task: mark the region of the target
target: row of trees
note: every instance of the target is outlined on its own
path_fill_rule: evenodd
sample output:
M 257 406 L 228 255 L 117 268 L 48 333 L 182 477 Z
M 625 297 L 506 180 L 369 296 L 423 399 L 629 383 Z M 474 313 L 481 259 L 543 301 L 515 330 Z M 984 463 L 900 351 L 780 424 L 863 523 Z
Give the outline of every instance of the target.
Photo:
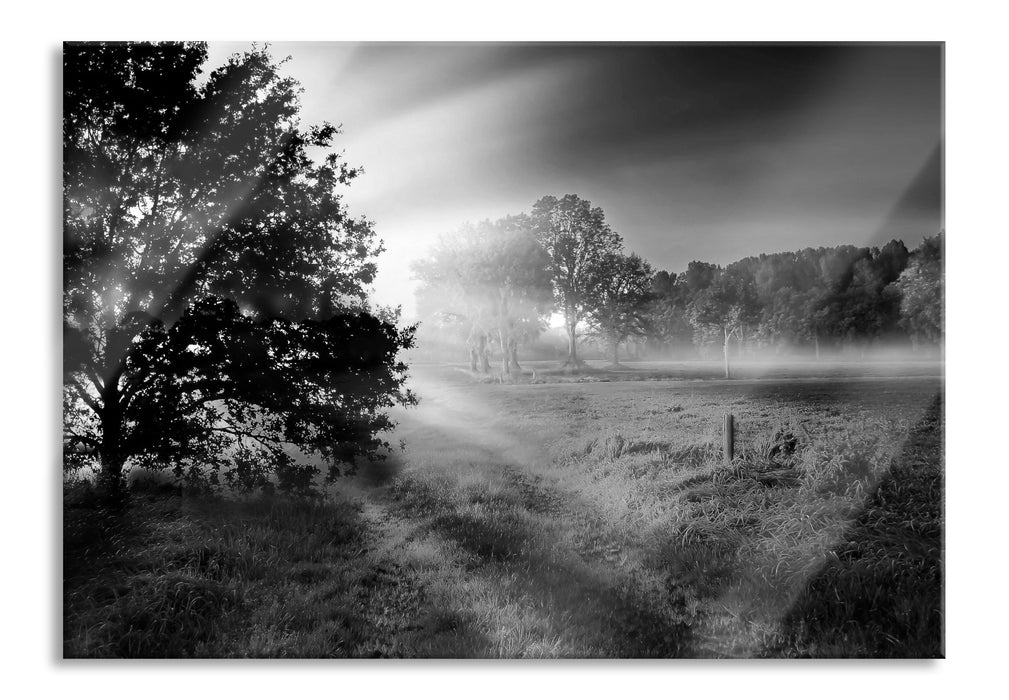
M 807 349 L 819 360 L 823 345 L 862 353 L 875 342 L 908 343 L 914 351 L 926 344 L 939 345 L 943 332 L 943 310 L 942 234 L 925 238 L 916 250 L 910 252 L 902 242 L 894 240 L 880 248 L 849 246 L 809 248 L 794 252 L 761 255 L 743 259 L 724 267 L 693 261 L 683 273 L 673 274 L 663 271 L 654 276 L 646 324 L 641 335 L 652 347 L 667 348 L 690 346 L 698 348 L 720 339 L 727 359 L 729 339 L 734 339 L 741 350 L 763 348 L 778 352 Z
M 568 341 L 567 366 L 578 366 L 578 326 L 584 322 L 614 348 L 614 361 L 620 343 L 644 329 L 644 310 L 650 295 L 651 268 L 640 256 L 623 254 L 622 238 L 606 223 L 603 211 L 573 194 L 561 198 L 545 197 L 536 202 L 530 213 L 466 226 L 442 238 L 425 259 L 413 263 L 414 276 L 422 282 L 418 292 L 418 311 L 428 323 L 468 343 L 471 370 L 486 372 L 490 369 L 488 357 L 491 345 L 499 346 L 502 374 L 518 371 L 517 346 L 534 340 L 545 328 L 546 321 L 556 308 L 563 313 Z
M 726 266 L 694 261 L 683 272 L 655 271 L 639 255 L 624 253 L 621 237 L 609 227 L 601 209 L 574 195 L 540 198 L 529 213 L 465 227 L 441 239 L 426 258 L 413 264 L 419 281 L 418 308 L 422 322 L 469 344 L 471 370 L 489 372 L 489 348 L 498 346 L 505 375 L 518 369 L 517 348 L 536 339 L 555 310 L 563 313 L 568 344 L 565 365 L 579 365 L 577 346 L 580 326 L 606 346 L 617 365 L 619 345 L 631 338 L 661 353 L 696 353 L 717 343 L 728 375 L 731 343 L 742 352 L 759 348 L 777 352 L 806 350 L 819 359 L 823 345 L 860 351 L 879 341 L 907 342 L 914 349 L 942 342 L 942 234 L 927 238 L 912 252 L 901 241 L 892 241 L 881 248 L 844 245 L 749 257 Z

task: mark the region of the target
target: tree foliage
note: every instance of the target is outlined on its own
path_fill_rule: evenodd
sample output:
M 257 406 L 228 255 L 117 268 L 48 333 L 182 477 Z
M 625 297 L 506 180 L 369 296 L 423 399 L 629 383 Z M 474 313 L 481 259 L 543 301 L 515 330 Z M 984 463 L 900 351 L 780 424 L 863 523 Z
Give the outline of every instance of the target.
M 880 247 L 841 245 L 746 257 L 725 266 L 692 260 L 681 273 L 653 269 L 637 255 L 624 255 L 621 238 L 607 225 L 602 210 L 573 194 L 559 199 L 548 195 L 535 203 L 531 212 L 504 220 L 534 235 L 540 248 L 531 259 L 528 250 L 499 248 L 475 253 L 462 238 L 501 237 L 502 222 L 482 224 L 482 234 L 465 230 L 433 252 L 431 259 L 417 268 L 424 282 L 417 299 L 429 323 L 462 329 L 471 346 L 471 368 L 489 371 L 486 355 L 494 338 L 500 342 L 498 296 L 505 279 L 517 269 L 529 271 L 536 281 L 524 280 L 519 288 L 543 290 L 544 268 L 552 286 L 554 306 L 564 313 L 568 347 L 565 365 L 577 365 L 578 325 L 584 321 L 611 351 L 633 336 L 643 338 L 645 347 L 662 352 L 703 356 L 717 344 L 729 370 L 730 343 L 741 358 L 752 351 L 782 353 L 809 352 L 819 359 L 823 347 L 833 353 L 862 354 L 874 344 L 911 341 L 912 347 L 942 343 L 942 293 L 941 236 L 928 239 L 914 252 L 895 239 Z M 511 324 L 538 334 L 540 321 Z
M 734 313 L 732 305 L 723 303 L 729 290 L 719 287 L 718 278 L 728 271 L 747 292 L 745 320 L 731 325 L 740 331 L 731 333 L 741 348 L 770 348 L 777 352 L 808 348 L 819 356 L 821 346 L 828 345 L 839 351 L 863 350 L 873 343 L 887 341 L 907 342 L 909 334 L 914 342 L 941 343 L 941 321 L 935 315 L 941 307 L 942 280 L 940 263 L 930 267 L 923 261 L 936 258 L 928 241 L 911 253 L 901 241 L 891 241 L 880 248 L 848 246 L 815 248 L 743 258 L 722 271 L 718 266 L 694 261 L 679 275 L 660 270 L 653 279 L 655 298 L 650 307 L 646 325 L 652 346 L 666 347 L 685 334 L 683 319 L 690 319 L 696 348 L 726 340 L 720 312 Z M 909 283 L 919 269 L 924 270 L 917 285 Z M 916 293 L 923 315 L 915 317 Z M 921 323 L 916 337 L 912 317 Z
M 575 195 L 569 194 L 561 198 L 546 196 L 535 203 L 530 216 L 535 233 L 548 256 L 550 273 L 552 277 L 555 303 L 564 314 L 569 343 L 567 364 L 577 365 L 577 326 L 592 309 L 596 284 L 603 276 L 603 268 L 609 254 L 619 253 L 622 247 L 622 238 L 607 225 L 602 209 Z
M 426 258 L 415 262 L 413 268 L 415 277 L 423 283 L 418 293 L 422 314 L 430 320 L 439 319 L 464 328 L 471 355 L 471 370 L 488 371 L 487 353 L 489 341 L 496 340 L 500 349 L 503 374 L 518 370 L 517 346 L 533 339 L 542 331 L 546 317 L 552 309 L 552 288 L 546 253 L 531 231 L 527 217 L 515 216 L 462 227 L 453 234 L 442 237 Z
M 611 349 L 613 364 L 618 364 L 618 349 L 620 344 L 632 336 L 643 336 L 646 332 L 648 305 L 651 298 L 651 278 L 653 273 L 649 264 L 636 254 L 626 255 L 611 252 L 603 255 L 595 271 L 597 278 L 593 281 L 591 299 L 588 305 L 588 319 L 591 328 L 604 339 Z
M 937 236 L 925 238 L 921 245 L 911 257 L 908 265 L 900 274 L 894 285 L 899 294 L 901 325 L 907 330 L 916 344 L 922 340 L 937 342 L 942 337 L 944 324 L 943 271 L 943 237 L 941 233 Z
M 375 455 L 382 442 L 374 436 L 391 425 L 381 409 L 415 399 L 401 388 L 406 370 L 395 354 L 411 344 L 411 329 L 398 330 L 391 315 L 370 313 L 366 296 L 381 246 L 366 218 L 351 218 L 337 190 L 359 175 L 333 152 L 317 160 L 312 153 L 330 148 L 339 130 L 329 124 L 301 127 L 297 82 L 282 75 L 266 49 L 255 48 L 202 77 L 207 48 L 201 44 L 66 44 L 64 52 L 64 414 L 70 461 L 99 460 L 106 475 L 116 479 L 129 460 L 213 479 L 223 466 L 225 478 L 263 486 L 275 470 L 281 486 L 303 485 L 318 470 L 307 457 L 320 455 L 333 472 L 357 455 Z
M 741 266 L 735 265 L 716 273 L 710 283 L 697 293 L 690 303 L 688 313 L 691 321 L 698 330 L 712 330 L 722 337 L 726 379 L 730 376 L 729 359 L 729 341 L 734 336 L 742 340 L 747 325 L 755 323 L 760 312 L 753 283 Z

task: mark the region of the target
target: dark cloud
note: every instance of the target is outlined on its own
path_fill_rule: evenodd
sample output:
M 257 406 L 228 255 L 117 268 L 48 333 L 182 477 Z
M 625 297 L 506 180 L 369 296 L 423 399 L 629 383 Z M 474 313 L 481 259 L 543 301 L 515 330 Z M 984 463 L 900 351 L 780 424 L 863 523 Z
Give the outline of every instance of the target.
M 944 227 L 942 151 L 941 144 L 937 144 L 921 167 L 917 175 L 910 183 L 879 230 L 871 239 L 874 244 L 880 245 L 892 239 L 902 239 L 910 248 L 918 244 L 923 237 L 933 235 Z
M 365 165 L 366 176 L 353 186 L 349 202 L 376 222 L 389 250 L 383 261 L 378 286 L 389 280 L 385 301 L 411 302 L 401 283 L 409 262 L 433 236 L 469 220 L 520 212 L 543 194 L 577 193 L 601 205 L 628 245 L 662 269 L 681 269 L 693 258 L 722 263 L 760 252 L 845 243 L 876 244 L 900 236 L 911 246 L 940 225 L 941 179 L 936 145 L 942 140 L 942 46 L 933 44 L 291 44 L 275 46 L 277 55 L 291 54 L 290 72 L 305 84 L 305 120 L 344 123 L 348 160 Z

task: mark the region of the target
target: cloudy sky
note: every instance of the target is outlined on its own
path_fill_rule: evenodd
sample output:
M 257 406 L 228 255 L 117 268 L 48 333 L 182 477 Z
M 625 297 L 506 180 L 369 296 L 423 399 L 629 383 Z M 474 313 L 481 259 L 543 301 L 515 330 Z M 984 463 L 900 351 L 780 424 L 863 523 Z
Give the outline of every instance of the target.
M 679 271 L 694 259 L 724 264 L 751 254 L 844 243 L 867 245 L 901 237 L 910 248 L 941 228 L 942 49 L 937 45 L 827 45 L 381 44 L 273 43 L 274 57 L 291 56 L 284 69 L 303 84 L 303 118 L 308 124 L 325 120 L 344 126 L 338 147 L 366 171 L 346 193 L 352 212 L 372 218 L 389 251 L 381 259 L 375 295 L 378 302 L 413 308 L 409 266 L 440 234 L 472 221 L 526 211 L 541 195 L 575 193 L 601 207 L 628 247 L 658 268 Z M 210 44 L 212 65 L 248 45 Z

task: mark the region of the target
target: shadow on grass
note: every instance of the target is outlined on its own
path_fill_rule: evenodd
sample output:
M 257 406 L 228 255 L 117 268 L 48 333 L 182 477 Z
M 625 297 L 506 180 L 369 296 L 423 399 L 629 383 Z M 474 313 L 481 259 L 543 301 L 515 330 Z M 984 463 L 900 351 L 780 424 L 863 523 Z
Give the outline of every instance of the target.
M 402 472 L 405 466 L 402 453 L 394 450 L 388 450 L 380 460 L 370 460 L 360 459 L 356 466 L 356 476 L 362 485 L 369 488 L 379 487 L 389 483 Z
M 65 658 L 384 657 L 457 657 L 492 646 L 475 622 L 451 607 L 451 602 L 429 592 L 429 578 L 380 548 L 375 534 L 352 503 L 310 504 L 268 498 L 239 502 L 136 492 L 128 507 L 112 514 L 87 501 L 65 502 L 63 654 Z
M 899 456 L 840 545 L 835 548 L 826 565 L 807 585 L 784 619 L 782 637 L 769 654 L 813 657 L 916 658 L 943 658 L 943 573 L 942 550 L 943 522 L 943 400 L 941 394 L 936 397 L 923 419 L 914 427 Z
M 408 479 L 394 486 L 392 494 L 403 514 L 412 519 L 428 516 L 425 529 L 455 545 L 468 555 L 468 569 L 501 584 L 508 599 L 526 609 L 545 612 L 552 635 L 565 640 L 567 648 L 581 657 L 672 658 L 697 656 L 682 599 L 669 595 L 660 601 L 640 590 L 631 578 L 606 562 L 599 547 L 595 554 L 569 549 L 554 539 L 561 534 L 550 523 L 559 516 L 568 529 L 580 522 L 590 529 L 601 524 L 588 512 L 576 513 L 570 509 L 589 507 L 584 503 L 573 505 L 570 497 L 562 499 L 548 490 L 523 479 L 520 472 L 502 466 L 509 483 L 508 491 L 488 499 L 471 492 L 469 505 L 447 497 L 444 488 L 424 488 Z M 607 540 L 607 533 L 594 531 L 581 534 L 591 539 Z

